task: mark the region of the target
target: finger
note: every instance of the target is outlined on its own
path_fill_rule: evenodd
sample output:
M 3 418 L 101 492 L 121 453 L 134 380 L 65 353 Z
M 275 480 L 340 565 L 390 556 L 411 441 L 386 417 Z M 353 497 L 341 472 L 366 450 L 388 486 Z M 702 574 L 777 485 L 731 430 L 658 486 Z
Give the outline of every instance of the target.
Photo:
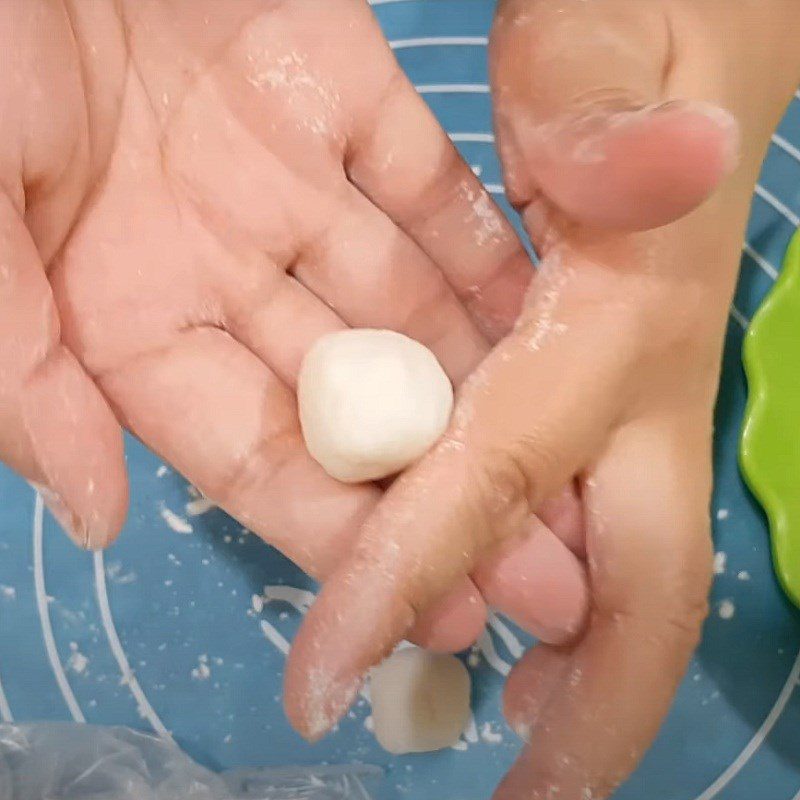
M 543 0 L 506 0 L 499 13 L 492 37 L 491 57 L 496 126 L 510 199 L 517 205 L 526 206 L 540 193 L 568 217 L 598 226 L 637 229 L 656 227 L 677 219 L 701 203 L 735 165 L 738 142 L 737 124 L 729 113 L 700 99 L 670 96 L 670 66 L 673 54 L 667 3 L 657 14 L 650 4 L 617 0 L 550 2 Z
M 503 612 L 539 640 L 553 644 L 561 644 L 574 638 L 583 627 L 588 609 L 588 592 L 584 565 L 579 559 L 585 558 L 585 540 L 581 502 L 573 480 L 562 491 L 542 503 L 538 516 L 531 518 L 528 535 L 520 542 L 510 542 L 501 548 L 499 553 L 489 555 L 480 561 L 472 576 L 488 604 Z
M 201 328 L 181 333 L 170 348 L 138 358 L 135 362 L 102 377 L 102 385 L 131 430 L 183 474 L 206 495 L 318 579 L 329 574 L 352 545 L 359 525 L 379 498 L 379 490 L 371 485 L 346 486 L 332 479 L 311 458 L 302 442 L 293 393 L 257 358 L 219 329 Z M 460 587 L 464 607 L 449 599 L 442 610 L 431 609 L 431 639 L 423 641 L 436 649 L 462 649 L 479 635 L 486 611 L 475 589 Z
M 575 481 L 573 479 L 558 493 L 544 502 L 541 507 L 538 515 L 541 522 L 555 534 L 568 548 L 580 558 L 585 558 L 585 532 L 582 503 Z
M 286 711 L 299 732 L 312 739 L 322 735 L 348 706 L 365 671 L 388 653 L 422 611 L 475 566 L 478 555 L 526 533 L 530 513 L 569 481 L 598 449 L 611 423 L 612 398 L 618 397 L 631 333 L 619 306 L 599 302 L 592 321 L 609 333 L 602 349 L 596 349 L 594 326 L 587 328 L 579 322 L 585 313 L 568 271 L 546 269 L 535 284 L 530 318 L 494 350 L 468 382 L 457 405 L 450 431 L 436 448 L 395 482 L 363 527 L 354 555 L 329 581 L 297 637 L 287 669 Z M 320 679 L 312 687 L 308 678 L 311 674 Z
M 409 640 L 419 644 L 429 650 L 436 652 L 452 653 L 465 650 L 473 645 L 484 631 L 487 619 L 486 602 L 472 580 L 465 578 L 460 581 L 417 619 L 409 633 Z
M 0 194 L 0 458 L 39 486 L 44 501 L 73 540 L 83 548 L 98 548 L 107 544 L 122 528 L 127 508 L 128 494 L 121 430 L 103 397 L 69 350 L 60 343 L 60 325 L 51 291 L 37 252 L 20 216 L 5 195 Z
M 572 655 L 569 673 L 562 678 L 533 728 L 530 747 L 497 791 L 498 800 L 544 795 L 550 786 L 567 800 L 589 796 L 603 800 L 629 775 L 654 738 L 697 643 L 706 611 L 711 569 L 711 552 L 707 506 L 710 493 L 710 420 L 681 420 L 664 423 L 639 423 L 623 428 L 587 483 L 589 557 L 592 567 L 593 609 L 588 632 Z
M 488 604 L 511 618 L 524 629 L 540 640 L 553 644 L 561 644 L 574 638 L 582 628 L 588 610 L 588 591 L 584 567 L 559 539 L 536 518 L 531 518 L 529 529 L 523 541 L 510 542 L 499 551 L 481 560 L 472 577 Z
M 541 714 L 560 684 L 571 663 L 571 649 L 537 645 L 527 652 L 513 668 L 504 686 L 504 713 L 509 725 L 524 742 L 530 741 L 532 730 L 537 724 Z
M 238 281 L 231 281 L 229 274 L 222 276 L 215 288 L 222 300 L 225 310 L 226 329 L 240 342 L 253 352 L 289 387 L 296 388 L 297 379 L 303 358 L 320 336 L 347 329 L 347 325 L 339 315 L 294 278 L 273 264 L 254 264 Z M 242 291 L 242 285 L 249 287 L 247 291 Z
M 325 234 L 301 255 L 292 271 L 298 280 L 333 309 L 350 327 L 377 327 L 397 330 L 425 344 L 436 354 L 445 370 L 454 382 L 459 383 L 486 354 L 489 345 L 430 258 L 382 212 L 349 186 L 342 204 L 341 217 L 331 222 Z
M 395 63 L 387 75 L 382 94 L 371 113 L 367 114 L 350 142 L 346 170 L 353 183 L 407 233 L 437 264 L 459 298 L 465 303 L 488 338 L 496 339 L 510 328 L 519 313 L 525 290 L 533 275 L 531 263 L 510 224 L 459 154 L 425 103 Z

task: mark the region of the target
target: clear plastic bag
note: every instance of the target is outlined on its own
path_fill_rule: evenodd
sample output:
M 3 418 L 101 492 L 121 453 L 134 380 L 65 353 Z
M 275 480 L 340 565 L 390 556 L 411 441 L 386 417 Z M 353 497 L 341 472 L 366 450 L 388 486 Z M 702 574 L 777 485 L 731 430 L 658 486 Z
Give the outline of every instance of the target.
M 319 767 L 266 770 L 240 770 L 219 776 L 198 765 L 170 742 L 124 728 L 106 728 L 65 723 L 47 723 L 26 725 L 0 725 L 0 800 L 370 800 L 362 779 L 378 778 L 382 772 L 376 767 Z

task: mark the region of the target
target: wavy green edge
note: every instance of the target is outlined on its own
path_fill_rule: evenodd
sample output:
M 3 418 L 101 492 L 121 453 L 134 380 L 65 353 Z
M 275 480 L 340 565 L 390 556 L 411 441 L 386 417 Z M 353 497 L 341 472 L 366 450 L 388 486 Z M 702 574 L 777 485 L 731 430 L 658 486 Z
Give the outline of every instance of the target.
M 783 588 L 794 604 L 800 607 L 800 230 L 794 236 L 786 255 L 783 268 L 775 285 L 754 317 L 745 335 L 743 357 L 749 388 L 739 453 L 740 466 L 746 482 L 766 512 L 769 522 L 773 556 L 776 571 Z

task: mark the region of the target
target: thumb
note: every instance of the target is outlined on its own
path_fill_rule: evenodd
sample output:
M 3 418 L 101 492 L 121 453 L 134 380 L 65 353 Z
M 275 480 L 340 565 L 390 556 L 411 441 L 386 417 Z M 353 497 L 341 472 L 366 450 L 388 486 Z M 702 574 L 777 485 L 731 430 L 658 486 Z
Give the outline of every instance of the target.
M 449 432 L 432 452 L 395 482 L 363 527 L 353 557 L 328 580 L 296 639 L 286 671 L 286 711 L 294 727 L 312 740 L 324 734 L 348 708 L 366 671 L 383 658 L 411 627 L 419 614 L 442 596 L 460 577 L 471 573 L 479 556 L 508 539 L 525 536 L 531 515 L 546 497 L 554 495 L 598 450 L 611 421 L 611 403 L 621 371 L 621 341 L 632 336 L 615 312 L 608 339 L 621 338 L 596 351 L 590 365 L 579 355 L 597 334 L 578 323 L 578 303 L 571 298 L 571 272 L 545 267 L 536 282 L 530 317 L 497 347 L 467 383 L 459 399 Z
M 491 61 L 498 140 L 511 202 L 524 208 L 538 195 L 572 219 L 592 225 L 634 230 L 654 228 L 678 219 L 700 204 L 735 166 L 738 149 L 738 127 L 733 117 L 717 105 L 672 95 L 671 75 L 676 57 L 668 8 L 660 3 L 639 3 L 628 0 L 567 0 L 555 3 L 544 0 L 507 0 L 501 5 L 492 35 Z
M 18 212 L 6 196 L 0 193 L 0 459 L 34 483 L 50 510 L 76 543 L 85 548 L 103 547 L 123 525 L 127 503 L 127 487 L 121 430 L 101 394 L 70 351 L 61 344 L 58 318 L 48 282 L 37 251 Z

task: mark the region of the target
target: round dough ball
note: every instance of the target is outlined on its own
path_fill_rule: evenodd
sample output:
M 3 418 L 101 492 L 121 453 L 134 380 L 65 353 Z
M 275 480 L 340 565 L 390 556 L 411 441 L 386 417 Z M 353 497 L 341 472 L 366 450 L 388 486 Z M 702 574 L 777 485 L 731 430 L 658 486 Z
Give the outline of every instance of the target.
M 301 426 L 307 447 L 313 458 L 333 477 L 343 482 L 354 483 L 379 479 L 398 472 L 422 456 L 446 429 L 453 406 L 453 391 L 450 382 L 433 353 L 420 343 L 392 330 L 352 329 L 322 336 L 313 346 L 303 361 L 298 380 L 298 401 Z
M 418 648 L 407 648 L 396 653 L 372 672 L 370 694 L 372 706 L 375 736 L 382 747 L 393 754 L 433 751 L 454 745 L 466 727 L 470 714 L 470 677 L 464 665 L 456 658 L 450 655 L 434 654 Z

